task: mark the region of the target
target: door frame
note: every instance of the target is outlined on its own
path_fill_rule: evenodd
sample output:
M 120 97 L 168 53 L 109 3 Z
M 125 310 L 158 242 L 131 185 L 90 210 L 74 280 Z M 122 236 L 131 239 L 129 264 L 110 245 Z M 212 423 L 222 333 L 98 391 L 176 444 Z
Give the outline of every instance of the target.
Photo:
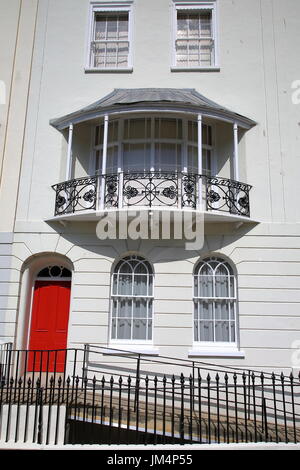
M 67 341 L 66 348 L 68 348 L 69 334 L 70 319 L 72 308 L 72 301 L 73 279 L 73 272 L 68 268 L 70 267 L 65 266 L 60 263 L 53 263 L 52 261 L 51 265 L 59 264 L 69 269 L 71 273 L 71 277 L 52 278 L 50 277 L 39 277 L 37 273 L 32 280 L 31 286 L 30 299 L 30 309 L 28 323 L 28 332 L 26 342 L 26 348 L 28 351 L 29 347 L 31 334 L 32 316 L 32 312 L 34 297 L 35 287 L 36 281 L 58 282 L 70 282 L 70 303 L 68 321 L 67 337 Z M 45 268 L 50 264 L 46 263 Z M 39 272 L 43 267 L 37 271 Z

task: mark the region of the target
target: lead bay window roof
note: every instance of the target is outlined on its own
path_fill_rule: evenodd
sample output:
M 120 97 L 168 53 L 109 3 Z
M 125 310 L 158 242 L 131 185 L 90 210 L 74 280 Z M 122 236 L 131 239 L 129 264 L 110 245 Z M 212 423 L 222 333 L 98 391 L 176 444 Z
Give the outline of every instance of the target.
M 123 112 L 160 111 L 184 112 L 197 114 L 198 113 L 219 119 L 237 122 L 241 127 L 250 128 L 256 124 L 253 120 L 232 111 L 218 104 L 202 95 L 194 89 L 158 88 L 140 88 L 136 89 L 116 89 L 111 93 L 91 104 L 72 113 L 50 121 L 51 125 L 59 130 L 65 129 L 71 124 L 87 121 L 104 115 Z

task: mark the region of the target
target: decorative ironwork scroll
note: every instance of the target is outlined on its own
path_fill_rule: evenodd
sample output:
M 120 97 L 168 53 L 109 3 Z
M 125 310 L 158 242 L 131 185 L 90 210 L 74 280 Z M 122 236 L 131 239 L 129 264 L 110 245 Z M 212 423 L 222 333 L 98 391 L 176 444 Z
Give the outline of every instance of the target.
M 252 186 L 229 179 L 216 177 L 205 177 L 206 181 L 206 202 L 208 211 L 220 211 L 247 217 L 250 217 L 250 210 L 249 193 Z
M 199 179 L 199 176 L 195 174 L 183 174 L 182 177 L 182 196 L 181 194 L 182 206 L 184 208 L 189 208 L 196 209 L 197 203 L 197 183 Z
M 145 206 L 149 207 L 156 206 L 177 206 L 178 200 L 178 177 L 176 173 L 152 172 L 148 172 L 144 173 L 136 173 L 124 174 L 123 187 L 123 206 Z
M 196 211 L 199 200 L 199 182 L 202 181 L 201 187 L 203 187 L 206 197 L 206 211 L 219 211 L 246 217 L 250 217 L 249 193 L 251 189 L 250 185 L 225 178 L 217 177 L 212 177 L 190 173 L 172 172 L 162 172 L 153 171 L 144 172 L 117 174 L 110 174 L 103 176 L 94 176 L 70 180 L 53 186 L 56 193 L 55 212 L 56 216 L 88 210 L 96 210 L 97 195 L 101 193 L 104 198 L 103 207 L 119 209 L 121 203 L 123 208 L 132 206 L 159 207 L 164 206 L 182 209 L 190 208 Z
M 98 179 L 96 175 L 89 177 L 79 178 L 57 184 L 51 187 L 56 191 L 55 211 L 55 215 L 62 215 L 70 213 L 74 213 L 79 211 L 92 210 L 96 210 L 97 188 L 97 183 Z
M 103 177 L 105 182 L 105 189 L 104 204 L 105 208 L 118 208 L 118 202 L 119 180 L 119 175 L 115 174 L 108 174 Z M 101 185 L 102 183 L 103 185 L 103 179 L 102 181 Z

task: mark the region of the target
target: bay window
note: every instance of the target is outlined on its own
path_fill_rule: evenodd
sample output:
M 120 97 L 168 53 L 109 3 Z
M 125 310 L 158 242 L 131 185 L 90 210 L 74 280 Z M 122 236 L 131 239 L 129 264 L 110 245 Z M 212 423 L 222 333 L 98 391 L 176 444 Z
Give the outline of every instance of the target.
M 126 173 L 154 171 L 161 172 L 182 172 L 198 173 L 198 121 L 168 117 L 150 116 L 152 117 L 139 117 L 127 119 L 110 119 L 108 127 L 107 156 L 106 174 L 122 171 Z M 214 155 L 212 126 L 208 124 L 202 124 L 202 151 L 203 159 L 202 174 L 211 176 Z M 92 171 L 102 174 L 102 160 L 104 125 L 97 125 L 95 131 L 93 165 Z

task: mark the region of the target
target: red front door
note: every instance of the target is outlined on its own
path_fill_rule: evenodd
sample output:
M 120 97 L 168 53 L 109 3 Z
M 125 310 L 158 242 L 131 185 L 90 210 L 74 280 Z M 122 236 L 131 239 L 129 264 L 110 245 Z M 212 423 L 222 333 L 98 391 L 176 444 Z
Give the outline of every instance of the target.
M 71 281 L 36 281 L 35 284 L 32 308 L 31 328 L 30 333 L 29 350 L 33 350 L 37 352 L 30 352 L 28 363 L 28 371 L 34 371 L 64 372 L 65 356 L 65 351 L 56 351 L 67 348 L 67 339 L 70 301 Z

